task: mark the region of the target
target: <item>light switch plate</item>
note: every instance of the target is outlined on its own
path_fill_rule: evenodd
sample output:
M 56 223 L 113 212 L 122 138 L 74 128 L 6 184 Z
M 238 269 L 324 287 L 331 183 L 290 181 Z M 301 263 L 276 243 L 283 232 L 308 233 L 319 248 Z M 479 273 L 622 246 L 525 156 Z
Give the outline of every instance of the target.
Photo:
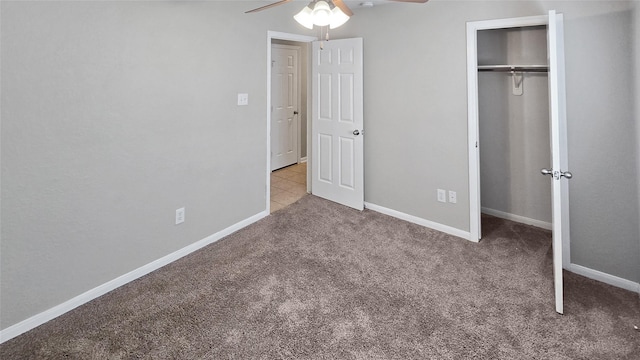
M 247 93 L 238 93 L 237 102 L 238 105 L 241 106 L 248 105 L 249 100 L 248 95 Z
M 175 224 L 177 225 L 183 223 L 185 220 L 185 209 L 184 207 L 176 210 Z

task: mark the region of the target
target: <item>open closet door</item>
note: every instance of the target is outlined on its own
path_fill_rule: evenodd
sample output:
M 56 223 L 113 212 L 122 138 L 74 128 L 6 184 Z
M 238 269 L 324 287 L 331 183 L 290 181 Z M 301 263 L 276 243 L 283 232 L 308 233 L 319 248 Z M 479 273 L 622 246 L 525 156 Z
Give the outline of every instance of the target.
M 553 217 L 553 264 L 556 311 L 561 314 L 563 313 L 563 244 L 569 244 L 569 214 L 568 181 L 572 175 L 567 170 L 567 136 L 564 56 L 563 21 L 563 14 L 556 14 L 553 10 L 549 12 L 548 33 L 549 79 L 550 113 L 550 120 L 552 169 L 543 169 L 543 174 L 552 176 Z
M 326 41 L 321 43 L 313 42 L 312 82 L 312 194 L 360 210 L 364 208 L 363 166 L 363 38 L 355 38 Z

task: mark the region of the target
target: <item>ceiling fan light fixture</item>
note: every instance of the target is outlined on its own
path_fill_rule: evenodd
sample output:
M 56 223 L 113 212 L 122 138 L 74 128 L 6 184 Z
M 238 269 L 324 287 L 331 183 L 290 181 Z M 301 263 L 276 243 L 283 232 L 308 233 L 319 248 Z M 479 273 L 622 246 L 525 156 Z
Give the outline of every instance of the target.
M 313 25 L 322 26 L 328 26 L 332 29 L 339 27 L 348 21 L 350 17 L 346 14 L 337 6 L 324 0 L 315 0 L 306 6 L 298 13 L 293 17 L 297 22 L 308 29 L 313 29 Z
M 294 19 L 300 24 L 305 27 L 309 29 L 313 29 L 314 22 L 313 17 L 313 13 L 312 9 L 308 6 L 305 6 L 298 14 L 294 15 Z
M 329 23 L 330 29 L 333 29 L 338 27 L 342 25 L 348 21 L 350 17 L 342 11 L 339 7 L 335 6 L 332 11 L 332 15 Z
M 322 0 L 317 1 L 313 9 L 313 24 L 320 26 L 324 26 L 329 25 L 332 15 L 333 14 L 329 5 L 326 1 Z

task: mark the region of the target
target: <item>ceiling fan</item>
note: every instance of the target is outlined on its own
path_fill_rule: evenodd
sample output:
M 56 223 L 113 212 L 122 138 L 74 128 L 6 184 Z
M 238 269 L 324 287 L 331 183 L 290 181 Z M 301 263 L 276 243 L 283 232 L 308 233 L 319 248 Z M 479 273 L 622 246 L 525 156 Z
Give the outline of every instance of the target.
M 345 23 L 353 13 L 343 0 L 312 0 L 304 9 L 294 16 L 294 19 L 307 28 L 312 29 L 313 25 L 324 26 L 328 25 L 333 29 Z M 293 0 L 281 0 L 270 4 L 244 12 L 249 13 L 257 12 L 288 3 Z M 429 0 L 391 0 L 389 1 L 416 3 L 425 3 Z

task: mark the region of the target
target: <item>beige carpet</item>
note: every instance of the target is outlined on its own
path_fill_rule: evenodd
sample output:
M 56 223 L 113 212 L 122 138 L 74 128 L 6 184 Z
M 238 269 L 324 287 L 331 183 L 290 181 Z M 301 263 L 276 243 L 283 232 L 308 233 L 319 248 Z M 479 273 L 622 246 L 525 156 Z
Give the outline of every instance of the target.
M 360 212 L 311 196 L 304 196 L 300 201 L 222 240 L 74 310 L 0 346 L 0 359 L 127 359 L 131 358 L 220 359 L 640 359 L 640 334 L 632 326 L 640 324 L 639 295 L 565 272 L 565 316 L 554 313 L 551 260 L 550 232 L 490 217 L 483 218 L 484 239 L 479 245 L 367 210 Z

